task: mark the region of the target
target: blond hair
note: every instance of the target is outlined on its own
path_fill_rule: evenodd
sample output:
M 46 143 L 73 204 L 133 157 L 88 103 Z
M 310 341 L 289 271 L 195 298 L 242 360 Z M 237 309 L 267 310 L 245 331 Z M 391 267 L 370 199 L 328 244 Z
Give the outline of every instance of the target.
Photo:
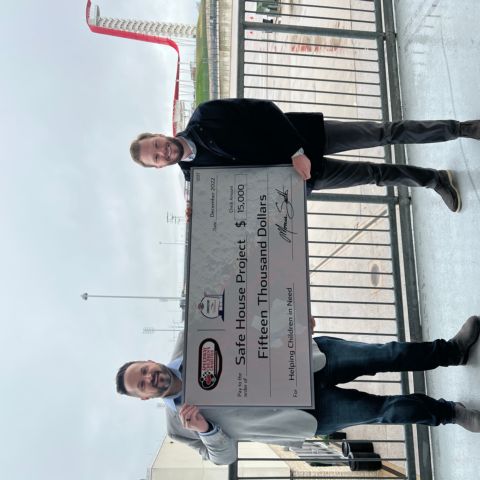
M 140 133 L 137 137 L 130 145 L 130 154 L 133 160 L 138 164 L 144 167 L 150 167 L 149 165 L 145 165 L 141 159 L 140 152 L 140 141 L 149 138 L 155 137 L 161 134 L 144 133 Z

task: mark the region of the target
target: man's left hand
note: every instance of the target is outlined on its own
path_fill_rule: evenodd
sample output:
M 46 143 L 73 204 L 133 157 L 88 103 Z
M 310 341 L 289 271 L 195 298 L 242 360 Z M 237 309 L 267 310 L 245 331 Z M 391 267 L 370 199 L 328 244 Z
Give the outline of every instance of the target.
M 186 223 L 189 223 L 191 220 L 192 211 L 191 202 L 189 201 L 187 201 L 186 206 L 185 215 Z
M 197 406 L 187 404 L 183 404 L 179 411 L 179 414 L 181 422 L 184 428 L 195 431 L 200 433 L 204 433 L 208 431 L 210 427 L 208 422 L 200 412 Z
M 304 154 L 300 154 L 292 158 L 292 163 L 295 170 L 302 178 L 305 181 L 311 178 L 311 162 L 309 158 Z

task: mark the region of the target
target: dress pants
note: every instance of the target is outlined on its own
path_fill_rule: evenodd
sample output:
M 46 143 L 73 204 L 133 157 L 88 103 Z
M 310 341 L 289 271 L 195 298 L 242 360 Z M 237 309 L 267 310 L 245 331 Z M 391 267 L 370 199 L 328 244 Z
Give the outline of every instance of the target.
M 325 155 L 358 149 L 394 144 L 430 143 L 447 141 L 458 138 L 460 131 L 460 122 L 453 120 L 423 121 L 377 122 L 351 122 L 329 121 L 325 120 L 324 124 L 325 132 Z M 405 165 L 393 165 L 389 164 L 358 161 L 346 161 L 325 157 L 323 167 L 313 180 L 315 190 L 333 188 L 344 188 L 367 184 L 375 184 L 381 186 L 398 186 L 435 188 L 438 184 L 438 170 Z
M 374 375 L 378 372 L 393 372 L 427 370 L 440 366 L 457 365 L 461 358 L 461 353 L 455 345 L 444 340 L 438 340 L 431 342 L 392 342 L 384 344 L 372 344 L 356 342 L 325 336 L 321 336 L 314 339 L 326 357 L 326 366 L 314 374 L 315 410 L 305 410 L 317 419 L 317 434 L 327 434 L 350 426 L 362 424 L 421 424 L 433 426 L 452 422 L 455 403 L 441 399 L 437 400 L 422 394 L 396 395 L 387 396 L 375 395 L 352 389 L 340 388 L 335 385 L 349 382 L 362 375 Z

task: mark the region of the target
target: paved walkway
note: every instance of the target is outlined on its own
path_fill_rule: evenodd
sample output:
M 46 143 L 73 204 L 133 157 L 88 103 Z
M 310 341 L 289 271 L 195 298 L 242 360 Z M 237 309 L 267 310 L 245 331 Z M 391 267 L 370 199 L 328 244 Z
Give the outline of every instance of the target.
M 459 214 L 451 214 L 432 192 L 419 189 L 412 194 L 421 308 L 424 338 L 450 337 L 467 317 L 480 311 L 480 142 L 465 139 L 432 146 L 412 146 L 407 149 L 410 164 L 454 169 L 462 194 L 463 208 Z M 455 118 L 462 120 L 480 118 L 480 2 L 476 0 L 420 0 L 408 1 L 396 0 L 400 68 L 405 118 L 416 119 Z M 478 478 L 480 466 L 480 434 L 471 434 L 452 425 L 431 430 L 435 473 L 436 480 L 457 480 Z M 469 406 L 480 409 L 480 349 L 476 349 L 467 367 L 439 369 L 427 375 L 428 391 L 432 396 L 464 401 Z

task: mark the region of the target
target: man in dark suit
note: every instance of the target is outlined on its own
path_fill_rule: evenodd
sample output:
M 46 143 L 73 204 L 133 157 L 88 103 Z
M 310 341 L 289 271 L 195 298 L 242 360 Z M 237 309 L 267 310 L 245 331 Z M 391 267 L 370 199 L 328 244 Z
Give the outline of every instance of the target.
M 328 434 L 352 425 L 365 424 L 421 424 L 433 426 L 454 423 L 472 432 L 480 432 L 480 411 L 468 409 L 462 404 L 441 399 L 437 400 L 422 394 L 379 396 L 352 389 L 339 388 L 336 384 L 347 383 L 361 375 L 374 375 L 378 372 L 426 370 L 442 366 L 467 364 L 470 351 L 477 341 L 480 331 L 480 317 L 474 316 L 468 319 L 452 339 L 413 343 L 392 342 L 385 344 L 370 344 L 323 336 L 313 338 L 312 361 L 314 376 L 315 408 L 311 410 L 263 407 L 220 407 L 200 409 L 196 406 L 185 404 L 182 398 L 183 366 L 183 333 L 179 336 L 171 361 L 166 365 L 150 361 L 135 361 L 124 364 L 117 372 L 116 385 L 118 393 L 143 399 L 162 398 L 166 406 L 167 432 L 171 438 L 185 443 L 216 464 L 230 464 L 236 460 L 236 441 L 243 440 L 298 447 L 308 438 L 318 434 Z
M 329 158 L 323 156 L 350 150 L 392 144 L 443 142 L 461 137 L 480 139 L 480 121 L 459 122 L 454 120 L 386 122 L 350 122 L 324 121 L 322 113 L 283 113 L 273 102 L 251 99 L 230 99 L 205 102 L 195 110 L 185 130 L 172 137 L 159 134 L 141 134 L 131 145 L 130 151 L 133 159 L 142 166 L 159 168 L 177 163 L 184 173 L 186 180 L 190 180 L 190 167 L 292 164 L 294 168 L 307 183 L 308 191 L 332 188 L 340 188 L 373 183 L 382 186 L 426 187 L 436 190 L 451 211 L 458 212 L 462 206 L 460 196 L 454 185 L 451 172 L 410 166 L 367 162 L 351 162 Z

